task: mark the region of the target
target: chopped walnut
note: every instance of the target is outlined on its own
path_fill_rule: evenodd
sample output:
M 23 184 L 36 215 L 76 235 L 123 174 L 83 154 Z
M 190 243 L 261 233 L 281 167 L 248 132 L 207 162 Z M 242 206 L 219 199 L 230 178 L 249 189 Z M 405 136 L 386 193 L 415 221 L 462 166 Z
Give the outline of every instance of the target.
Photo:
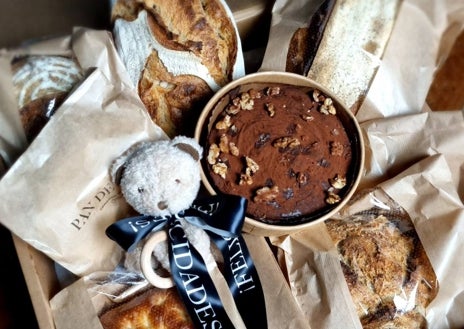
M 249 168 L 251 173 L 255 173 L 259 170 L 259 166 L 254 160 L 249 157 L 245 157 L 245 161 L 246 161 L 247 168 Z
M 268 96 L 272 96 L 279 95 L 280 93 L 280 87 L 276 86 L 272 87 L 270 87 L 266 89 L 266 93 Z
M 229 128 L 231 125 L 231 119 L 230 115 L 225 115 L 222 120 L 218 121 L 215 126 L 217 128 L 215 129 L 223 130 Z
M 329 190 L 328 195 L 325 201 L 329 204 L 335 204 L 340 202 L 341 200 L 340 196 L 335 193 Z
M 344 147 L 340 142 L 331 142 L 330 145 L 330 151 L 331 155 L 337 156 L 341 156 L 343 155 Z
M 321 105 L 319 109 L 320 113 L 324 114 L 325 115 L 329 115 L 329 112 L 328 107 L 323 104 L 324 105 Z
M 211 144 L 209 148 L 209 150 L 207 158 L 208 163 L 212 165 L 216 163 L 220 153 L 220 149 L 218 145 L 216 144 Z
M 333 187 L 336 189 L 341 189 L 346 186 L 347 180 L 346 182 L 346 177 L 343 177 L 338 174 L 333 178 L 329 180 L 329 181 L 332 187 Z
M 252 185 L 253 183 L 253 181 L 251 175 L 242 173 L 240 176 L 239 185 Z
M 229 148 L 230 154 L 232 154 L 234 156 L 239 156 L 239 152 L 240 154 L 238 147 L 234 144 L 236 143 L 230 142 L 229 144 Z
M 331 98 L 325 98 L 323 104 L 320 106 L 319 111 L 323 114 L 327 115 L 331 114 L 332 115 L 336 115 L 336 109 Z
M 240 111 L 240 107 L 236 105 L 230 105 L 226 108 L 225 112 L 229 115 L 235 115 Z
M 220 177 L 224 179 L 226 178 L 227 170 L 228 168 L 226 164 L 221 162 L 215 163 L 217 164 L 212 165 L 212 168 L 214 173 L 219 175 Z
M 278 196 L 279 190 L 278 186 L 274 186 L 271 188 L 266 186 L 256 190 L 256 193 L 253 199 L 253 201 L 258 202 L 269 202 L 274 200 Z
M 219 148 L 222 153 L 224 153 L 228 154 L 229 152 L 229 143 L 228 138 L 226 134 L 224 134 L 220 136 L 220 139 Z
M 298 139 L 291 137 L 282 137 L 275 140 L 272 145 L 275 147 L 280 148 L 285 148 L 289 147 L 290 148 L 294 148 L 300 145 L 300 141 Z
M 272 103 L 269 103 L 265 104 L 265 107 L 270 117 L 274 117 L 275 115 L 275 107 Z
M 240 107 L 244 110 L 252 110 L 254 106 L 254 101 L 251 97 L 249 93 L 244 92 L 244 93 L 241 94 L 240 99 Z
M 251 89 L 247 92 L 249 93 L 251 98 L 254 99 L 260 99 L 262 95 L 261 96 L 261 92 L 255 89 Z

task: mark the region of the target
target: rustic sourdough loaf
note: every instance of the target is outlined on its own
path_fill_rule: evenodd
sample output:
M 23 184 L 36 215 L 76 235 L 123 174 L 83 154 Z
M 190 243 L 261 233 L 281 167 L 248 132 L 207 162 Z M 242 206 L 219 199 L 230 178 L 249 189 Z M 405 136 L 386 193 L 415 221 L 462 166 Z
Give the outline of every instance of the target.
M 40 131 L 63 101 L 67 95 L 75 85 L 83 79 L 83 73 L 79 65 L 74 59 L 55 55 L 32 55 L 15 59 L 12 64 L 13 82 L 17 99 L 21 120 L 28 140 L 31 141 Z
M 175 288 L 164 290 L 152 288 L 143 293 L 104 311 L 100 316 L 100 321 L 104 329 L 126 329 L 130 328 L 145 329 L 159 328 L 172 329 L 194 329 L 193 324 Z
M 191 134 L 194 125 L 190 123 L 197 118 L 201 109 L 213 92 L 239 75 L 243 74 L 243 62 L 239 37 L 229 10 L 224 2 L 219 0 L 189 1 L 118 0 L 113 7 L 112 15 L 116 47 L 142 100 L 153 119 L 170 137 L 180 134 Z
M 373 211 L 359 214 L 343 220 L 331 219 L 326 222 L 328 230 L 339 252 L 342 269 L 355 306 L 359 317 L 364 328 L 426 328 L 425 308 L 435 297 L 438 291 L 438 283 L 433 269 L 411 221 L 398 213 L 386 211 L 378 212 Z
M 381 61 L 391 35 L 402 0 L 388 0 L 370 1 L 348 0 L 341 1 L 329 0 L 317 0 L 313 1 L 276 1 L 273 8 L 273 16 L 264 58 L 260 69 L 266 71 L 285 71 L 300 74 L 308 77 L 332 91 L 352 112 L 356 114 L 364 100 Z

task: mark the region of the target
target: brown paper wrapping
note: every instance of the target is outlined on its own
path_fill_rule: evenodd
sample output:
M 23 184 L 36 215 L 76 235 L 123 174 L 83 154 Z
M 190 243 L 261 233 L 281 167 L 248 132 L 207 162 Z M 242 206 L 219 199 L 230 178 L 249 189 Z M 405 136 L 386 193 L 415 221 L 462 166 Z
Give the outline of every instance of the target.
M 135 275 L 129 275 L 124 279 L 124 273 L 113 275 L 109 272 L 104 273 L 100 272 L 91 274 L 83 277 L 60 292 L 51 300 L 50 304 L 57 328 L 64 329 L 102 329 L 101 325 L 98 319 L 98 315 L 104 309 L 113 304 L 112 300 L 120 300 L 129 299 L 148 287 L 144 279 L 134 280 Z M 268 329 L 310 329 L 290 291 L 287 283 L 265 239 L 261 237 L 245 234 L 244 237 L 260 277 L 265 297 L 266 309 L 268 317 Z M 227 300 L 223 303 L 231 318 L 239 316 L 234 305 L 230 305 L 231 301 Z M 230 293 L 227 286 L 216 286 L 219 293 L 222 297 Z M 220 274 L 213 272 L 214 282 L 218 281 Z M 234 323 L 241 323 L 241 319 L 234 319 Z M 238 324 L 235 328 L 244 328 Z
M 313 80 L 323 85 L 334 93 L 340 98 L 347 108 L 356 113 L 379 66 L 394 25 L 396 16 L 402 0 L 368 1 L 347 0 L 342 2 L 336 2 L 327 13 L 321 14 L 318 10 L 328 1 L 316 0 L 309 1 L 297 0 L 279 0 L 274 3 L 269 39 L 266 50 L 260 70 L 271 71 L 284 71 L 289 69 L 287 63 L 297 56 L 305 57 L 300 49 L 295 56 L 290 49 L 292 38 L 299 28 L 309 28 L 309 33 L 314 36 L 304 42 L 310 43 L 306 52 L 310 52 L 316 47 L 315 54 L 304 60 L 306 69 L 297 73 L 306 75 Z M 315 28 L 308 27 L 313 17 L 323 16 L 327 17 L 327 25 L 317 27 L 324 32 L 317 32 Z
M 405 0 L 402 4 L 390 38 L 373 80 L 357 115 L 363 130 L 367 149 L 364 178 L 359 189 L 378 186 L 405 209 L 411 217 L 440 283 L 439 293 L 427 309 L 427 320 L 430 328 L 463 328 L 464 282 L 460 275 L 464 269 L 464 263 L 459 253 L 464 248 L 461 236 L 464 218 L 462 171 L 464 167 L 464 157 L 461 150 L 464 130 L 463 111 L 428 113 L 425 97 L 437 66 L 442 62 L 464 25 L 463 4 L 457 1 L 429 1 Z M 279 258 L 283 271 L 288 277 L 299 310 L 295 310 L 293 301 L 282 303 L 290 292 L 282 280 L 282 272 L 274 267 L 261 272 L 259 267 L 268 264 L 260 244 L 255 245 L 246 239 L 265 286 L 266 300 L 273 308 L 269 318 L 274 328 L 360 328 L 337 259 L 336 253 L 328 237 L 325 226 L 321 224 L 297 234 L 273 238 L 272 243 L 279 247 Z M 48 225 L 41 222 L 35 205 L 30 209 L 16 199 L 19 194 L 23 200 L 31 200 L 28 190 L 45 191 L 40 182 L 57 182 L 59 176 L 62 189 L 52 191 L 54 197 L 59 196 L 68 184 L 69 171 L 54 168 L 49 174 L 24 183 L 20 180 L 26 172 L 18 170 L 25 164 L 17 164 L 0 183 L 0 192 L 8 198 L 0 210 L 0 221 L 15 231 L 19 230 L 25 239 L 54 259 L 61 260 L 61 251 L 43 246 L 33 230 Z M 105 55 L 100 55 L 97 65 L 90 59 L 87 67 L 102 65 L 83 85 L 90 90 L 98 86 L 109 94 L 112 90 L 115 102 L 104 102 L 107 115 L 114 114 L 115 123 L 121 110 L 117 104 L 127 105 L 138 115 L 143 127 L 137 126 L 133 135 L 119 136 L 113 136 L 120 144 L 118 150 L 112 149 L 110 153 L 116 154 L 137 139 L 151 138 L 157 131 L 139 108 L 140 103 L 127 89 L 125 83 L 107 77 L 115 72 L 127 80 L 115 56 L 107 67 Z M 89 324 L 86 328 L 100 328 L 99 322 L 95 322 L 96 313 L 81 279 L 69 287 L 58 294 L 51 302 L 54 313 L 75 311 L 73 319 L 87 319 Z M 3 110 L 0 114 L 0 151 L 9 166 L 25 147 L 16 118 Z M 40 160 L 42 168 L 53 157 L 47 146 L 45 156 L 27 149 L 24 159 L 31 162 Z M 90 120 L 85 108 L 83 113 L 74 117 L 69 129 L 84 122 L 96 128 L 97 123 Z M 1 76 L 0 97 L 8 105 L 11 85 Z M 102 156 L 83 157 L 81 152 L 76 163 L 97 161 L 107 167 L 109 159 Z M 81 191 L 92 195 L 105 175 L 100 167 L 98 178 Z M 69 321 L 69 317 L 57 315 L 56 319 L 57 329 L 78 321 L 81 329 L 84 325 L 82 320 Z M 12 201 L 17 212 L 25 216 L 4 217 L 5 205 Z M 55 201 L 42 204 L 41 211 L 56 210 L 52 217 L 57 217 L 59 197 Z M 64 52 L 69 52 L 69 38 L 59 42 Z M 53 128 L 47 127 L 43 139 L 53 138 Z M 94 54 L 95 47 L 82 47 L 82 53 Z M 101 44 L 102 39 L 96 43 L 91 34 L 85 34 L 93 46 Z M 86 105 L 92 107 L 95 101 L 82 94 Z M 70 172 L 81 176 L 82 167 L 78 166 Z M 86 266 L 76 270 L 83 273 L 92 269 Z M 276 285 L 272 278 L 274 273 L 279 277 Z M 72 245 L 84 246 L 83 239 Z M 33 221 L 37 226 L 27 231 Z M 6 63 L 0 57 L 0 66 Z M 10 175 L 16 175 L 16 180 L 10 179 Z M 59 146 L 52 149 L 59 153 Z M 46 227 L 53 234 L 54 228 Z M 287 308 L 281 313 L 275 311 Z M 92 148 L 90 153 L 98 152 Z
M 464 156 L 461 150 L 464 139 L 464 111 L 430 112 L 425 102 L 427 93 L 437 68 L 447 55 L 455 39 L 464 29 L 464 3 L 438 1 L 426 2 L 406 0 L 402 4 L 391 37 L 365 99 L 356 116 L 362 127 L 366 148 L 365 174 L 358 188 L 358 194 L 367 188 L 379 187 L 408 212 L 440 283 L 438 294 L 426 310 L 428 328 L 460 328 L 464 326 L 463 306 L 464 284 L 461 274 L 464 268 L 464 262 L 459 254 L 464 248 L 461 238 L 464 216 L 462 171 L 464 167 Z M 324 224 L 295 234 L 272 239 L 272 243 L 278 247 L 282 268 L 288 275 L 292 291 L 309 323 L 320 328 L 360 328 L 360 324 L 353 312 L 349 294 L 336 261 L 336 254 Z
M 137 141 L 149 139 L 166 138 L 164 133 L 151 121 L 138 97 L 132 89 L 124 69 L 116 54 L 109 32 L 78 29 L 73 34 L 73 47 L 80 64 L 87 69 L 96 67 L 85 80 L 66 100 L 37 137 L 0 181 L 0 192 L 3 200 L 0 210 L 0 221 L 14 233 L 76 275 L 82 275 L 96 270 L 113 269 L 120 257 L 116 244 L 106 237 L 104 231 L 111 223 L 127 214 L 129 209 L 118 189 L 110 180 L 109 168 L 112 161 Z
M 18 55 L 57 55 L 68 56 L 72 55 L 70 35 L 65 37 L 55 38 L 46 40 L 36 43 L 26 44 L 17 48 L 11 49 L 0 49 L 0 103 L 2 110 L 0 113 L 0 158 L 3 158 L 6 166 L 10 167 L 13 163 L 21 154 L 26 149 L 28 145 L 20 119 L 12 81 L 11 62 L 14 57 Z

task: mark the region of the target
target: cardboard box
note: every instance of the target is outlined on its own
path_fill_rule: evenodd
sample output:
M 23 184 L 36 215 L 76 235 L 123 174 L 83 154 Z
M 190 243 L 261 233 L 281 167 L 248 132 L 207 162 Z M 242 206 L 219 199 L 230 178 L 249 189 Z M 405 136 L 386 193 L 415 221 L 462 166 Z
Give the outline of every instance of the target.
M 0 48 L 15 47 L 25 42 L 49 36 L 56 36 L 70 34 L 73 26 L 84 26 L 99 29 L 109 29 L 110 1 L 78 0 L 34 0 L 27 0 L 20 3 L 1 1 L 2 9 L 0 13 L 0 20 L 5 26 L 9 26 L 8 33 L 0 33 Z M 14 244 L 40 329 L 52 329 L 56 327 L 50 310 L 49 301 L 61 289 L 56 270 L 55 263 L 49 258 L 13 234 Z M 246 52 L 256 45 L 264 46 L 268 36 L 262 33 L 267 31 L 266 25 L 269 24 L 272 1 L 262 0 L 243 1 L 239 0 L 227 0 L 234 15 L 242 41 L 243 48 Z

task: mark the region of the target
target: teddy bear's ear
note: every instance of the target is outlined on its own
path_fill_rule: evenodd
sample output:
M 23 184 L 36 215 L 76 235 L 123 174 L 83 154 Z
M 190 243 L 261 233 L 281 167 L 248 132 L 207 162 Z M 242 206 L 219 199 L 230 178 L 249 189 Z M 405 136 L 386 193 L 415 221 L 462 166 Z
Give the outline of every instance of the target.
M 114 183 L 118 185 L 119 185 L 125 168 L 126 163 L 131 156 L 138 150 L 144 148 L 149 143 L 147 142 L 140 142 L 133 145 L 121 155 L 117 158 L 114 161 L 111 166 L 110 171 L 111 178 Z
M 125 156 L 123 160 L 121 156 L 113 162 L 110 173 L 111 177 L 111 179 L 115 184 L 120 185 L 120 183 L 124 170 L 125 166 L 124 166 L 127 159 Z
M 195 161 L 199 161 L 201 159 L 202 155 L 202 148 L 197 142 L 195 139 L 184 136 L 176 136 L 172 141 L 172 145 L 191 155 L 194 159 Z

